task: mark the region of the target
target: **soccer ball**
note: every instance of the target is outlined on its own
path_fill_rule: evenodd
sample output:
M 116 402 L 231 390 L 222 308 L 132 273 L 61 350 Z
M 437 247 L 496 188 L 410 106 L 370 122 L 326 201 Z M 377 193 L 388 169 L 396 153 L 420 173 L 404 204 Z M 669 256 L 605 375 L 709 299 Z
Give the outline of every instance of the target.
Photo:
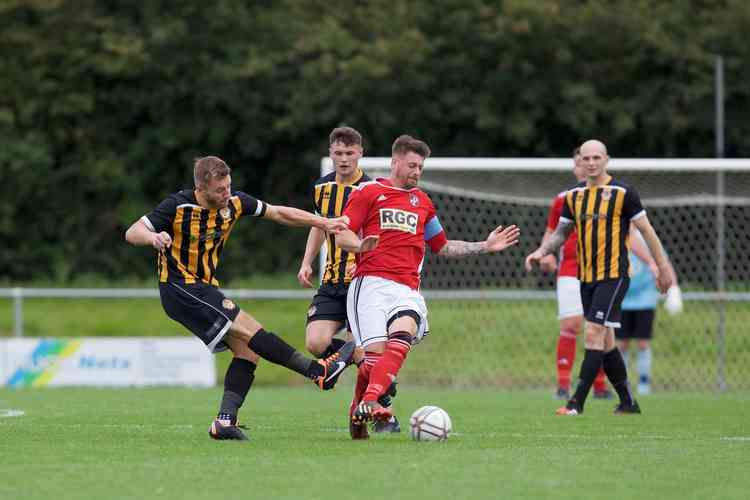
M 419 441 L 443 441 L 447 439 L 452 430 L 452 423 L 448 414 L 442 409 L 436 406 L 431 406 L 427 405 L 420 408 L 415 411 L 410 418 L 411 435 L 414 440 Z

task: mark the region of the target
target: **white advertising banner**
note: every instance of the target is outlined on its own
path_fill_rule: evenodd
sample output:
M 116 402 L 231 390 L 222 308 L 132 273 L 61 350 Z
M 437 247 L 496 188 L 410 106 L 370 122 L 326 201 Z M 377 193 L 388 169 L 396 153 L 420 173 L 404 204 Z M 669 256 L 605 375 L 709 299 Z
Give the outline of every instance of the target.
M 143 337 L 123 338 L 38 338 L 0 339 L 0 385 L 12 387 L 99 386 L 147 386 L 160 385 L 213 386 L 216 382 L 214 358 L 200 341 L 194 338 Z

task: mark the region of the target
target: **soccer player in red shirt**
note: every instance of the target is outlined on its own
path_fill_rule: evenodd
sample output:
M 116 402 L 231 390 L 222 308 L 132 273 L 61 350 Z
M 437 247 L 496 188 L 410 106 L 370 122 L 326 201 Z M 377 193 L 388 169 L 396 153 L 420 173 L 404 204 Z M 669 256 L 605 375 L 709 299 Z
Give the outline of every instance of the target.
M 505 228 L 497 226 L 483 242 L 448 240 L 429 196 L 417 187 L 422 174 L 424 161 L 432 152 L 427 144 L 408 135 L 401 135 L 392 145 L 391 176 L 362 184 L 351 195 L 342 215 L 349 220 L 349 229 L 336 234 L 336 244 L 344 250 L 357 253 L 357 267 L 347 295 L 347 314 L 354 338 L 365 351 L 365 361 L 360 366 L 350 413 L 350 432 L 353 439 L 368 438 L 367 421 L 388 421 L 392 415 L 391 410 L 378 404 L 378 399 L 396 378 L 412 345 L 420 341 L 428 331 L 426 305 L 419 288 L 426 243 L 434 253 L 449 257 L 459 257 L 501 251 L 518 243 L 520 231 L 514 224 Z
M 580 295 L 580 283 L 577 277 L 577 234 L 574 230 L 560 248 L 557 260 L 554 254 L 549 254 L 540 260 L 540 270 L 547 272 L 557 272 L 556 288 L 560 326 L 556 355 L 557 377 L 558 384 L 556 396 L 560 399 L 567 400 L 570 392 L 571 376 L 576 354 L 576 340 L 583 324 L 583 308 Z M 557 227 L 564 203 L 566 191 L 556 196 L 550 208 L 543 242 L 547 241 Z M 613 396 L 607 388 L 605 372 L 600 368 L 594 381 L 594 398 L 608 399 Z M 573 172 L 578 182 L 584 181 L 586 176 L 580 155 L 580 148 L 576 148 L 573 153 L 574 167 Z

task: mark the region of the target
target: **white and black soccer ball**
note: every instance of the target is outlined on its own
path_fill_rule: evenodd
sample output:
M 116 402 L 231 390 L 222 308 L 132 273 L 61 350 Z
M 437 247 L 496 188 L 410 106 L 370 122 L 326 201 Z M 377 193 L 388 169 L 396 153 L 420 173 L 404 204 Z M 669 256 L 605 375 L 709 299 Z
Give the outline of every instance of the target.
M 436 406 L 427 405 L 420 408 L 415 411 L 410 418 L 411 435 L 414 440 L 419 441 L 442 441 L 447 440 L 452 430 L 452 423 L 448 414 L 442 409 Z

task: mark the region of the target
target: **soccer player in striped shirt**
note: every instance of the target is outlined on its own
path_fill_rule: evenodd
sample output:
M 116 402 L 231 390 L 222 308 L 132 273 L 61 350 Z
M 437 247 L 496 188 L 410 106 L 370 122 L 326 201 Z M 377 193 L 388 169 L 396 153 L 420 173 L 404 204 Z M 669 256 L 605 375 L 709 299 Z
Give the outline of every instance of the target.
M 528 271 L 545 256 L 556 251 L 574 229 L 578 232 L 577 257 L 581 296 L 586 321 L 585 342 L 586 351 L 580 372 L 580 380 L 575 392 L 566 405 L 557 410 L 557 415 L 577 415 L 583 412 L 586 399 L 597 372 L 602 365 L 620 400 L 615 413 L 641 413 L 640 407 L 632 397 L 628 383 L 626 366 L 615 342 L 614 328 L 620 326 L 622 301 L 629 285 L 629 228 L 633 223 L 641 233 L 658 267 L 657 288 L 664 294 L 672 283 L 667 261 L 656 233 L 648 219 L 637 192 L 627 184 L 612 178 L 607 171 L 609 158 L 605 144 L 596 140 L 588 140 L 581 147 L 581 155 L 587 179 L 568 191 L 558 226 L 549 239 L 527 257 L 525 263 Z
M 259 357 L 286 367 L 311 379 L 323 390 L 331 388 L 350 360 L 354 349 L 354 343 L 349 343 L 324 360 L 312 360 L 304 356 L 272 332 L 267 332 L 260 323 L 222 293 L 216 276 L 221 254 L 237 221 L 245 216 L 267 219 L 287 226 L 312 226 L 335 233 L 347 226 L 341 219 L 320 217 L 295 208 L 271 205 L 240 191 L 231 191 L 230 167 L 218 157 L 208 156 L 196 160 L 194 164 L 195 188 L 178 192 L 169 196 L 154 209 L 131 225 L 125 236 L 127 242 L 137 246 L 152 246 L 157 252 L 159 288 L 162 305 L 167 315 L 184 326 L 200 339 L 213 354 L 228 349 L 234 354 L 224 379 L 224 393 L 218 415 L 209 428 L 209 437 L 216 439 L 247 440 L 245 435 L 237 426 L 237 415 L 251 386 Z
M 580 283 L 577 277 L 577 233 L 573 231 L 558 251 L 559 263 L 554 254 L 547 255 L 541 259 L 539 264 L 542 271 L 549 272 L 557 271 L 556 290 L 558 306 L 558 317 L 560 326 L 556 354 L 557 378 L 558 382 L 556 398 L 566 400 L 570 397 L 571 374 L 576 356 L 576 340 L 583 324 L 583 308 L 580 295 Z M 547 241 L 557 227 L 564 204 L 566 192 L 564 191 L 554 198 L 549 211 L 546 230 L 542 242 Z M 603 369 L 599 369 L 593 384 L 595 398 L 609 399 L 611 394 L 606 385 L 606 376 Z M 576 148 L 573 153 L 574 168 L 573 173 L 578 182 L 584 181 L 586 177 L 580 155 L 580 148 Z

